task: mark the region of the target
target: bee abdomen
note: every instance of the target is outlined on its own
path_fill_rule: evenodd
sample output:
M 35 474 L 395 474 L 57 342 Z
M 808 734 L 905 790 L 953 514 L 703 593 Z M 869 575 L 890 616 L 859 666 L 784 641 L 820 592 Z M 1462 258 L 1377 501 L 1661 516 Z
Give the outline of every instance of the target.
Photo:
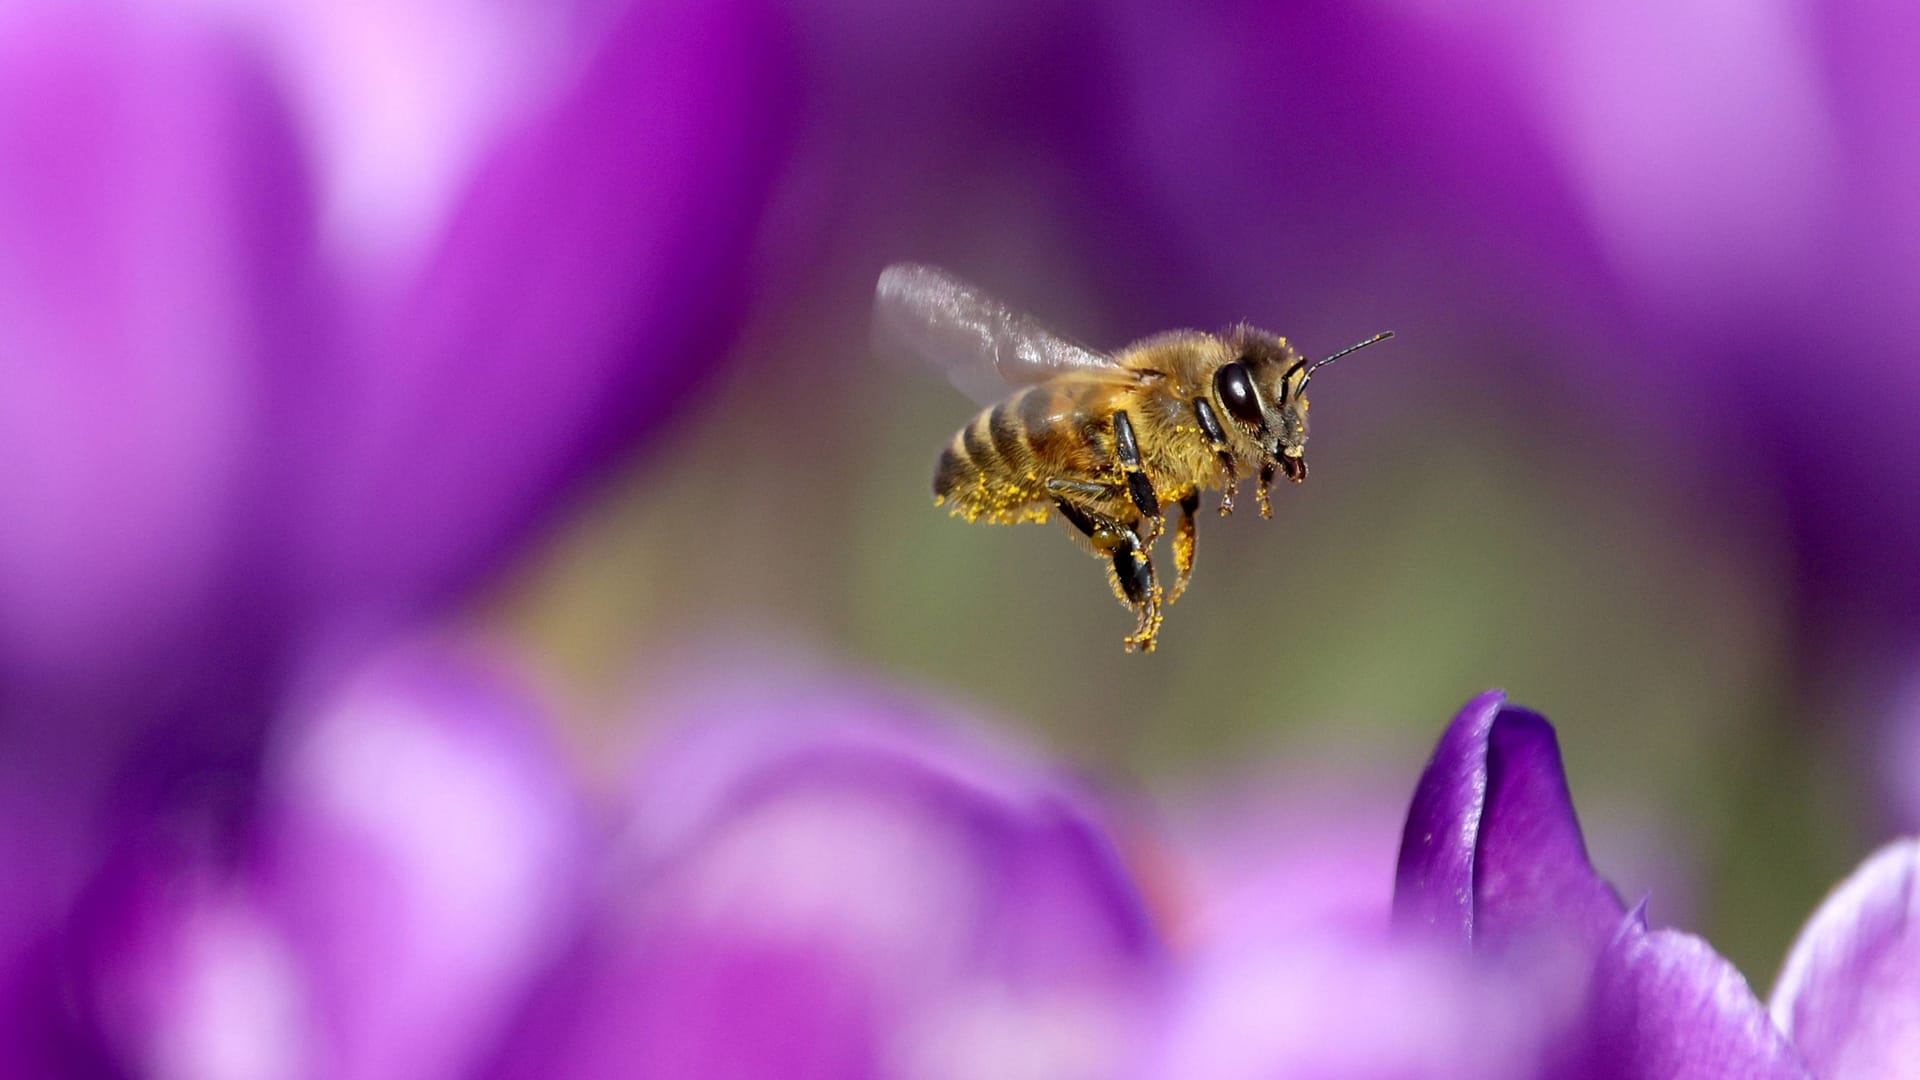
M 944 502 L 965 484 L 976 472 L 957 436 L 953 443 L 943 449 L 936 467 L 933 483 L 933 490 L 937 499 Z
M 1010 469 L 1026 471 L 1031 463 L 1032 453 L 1025 440 L 1022 427 L 1015 412 L 1015 402 L 1020 395 L 1016 395 L 993 406 L 985 415 L 984 420 L 991 446 L 1002 464 Z
M 1031 390 L 1026 390 L 978 414 L 944 449 L 935 470 L 933 490 L 940 503 L 951 503 L 955 513 L 973 520 L 982 518 L 1001 523 L 1029 520 L 1044 520 L 1047 514 L 1043 488 L 1017 412 L 1017 402 Z

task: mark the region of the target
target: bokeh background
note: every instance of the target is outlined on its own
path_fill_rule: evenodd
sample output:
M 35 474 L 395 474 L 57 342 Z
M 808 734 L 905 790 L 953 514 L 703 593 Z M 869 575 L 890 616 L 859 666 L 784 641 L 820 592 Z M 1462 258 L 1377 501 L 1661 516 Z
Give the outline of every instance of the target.
M 907 689 L 1016 733 L 1153 820 L 1209 791 L 1285 785 L 1400 810 L 1434 737 L 1461 701 L 1492 685 L 1554 718 L 1595 857 L 1626 895 L 1707 936 L 1762 987 L 1813 903 L 1875 843 L 1920 819 L 1920 684 L 1911 677 L 1920 618 L 1920 82 L 1908 55 L 1920 23 L 1896 6 L 1814 2 L 1197 4 L 569 3 L 457 0 L 239 5 L 181 1 L 0 12 L 0 692 L 16 849 L 51 885 L 8 916 L 24 928 L 60 924 L 136 819 L 217 847 L 238 830 L 289 706 L 397 639 L 484 639 L 541 691 L 567 772 L 589 793 L 615 785 L 658 717 L 648 704 L 692 670 L 729 684 L 796 667 Z M 1204 518 L 1197 575 L 1151 658 L 1121 653 L 1130 618 L 1059 529 L 966 527 L 930 505 L 933 458 L 975 408 L 934 373 L 881 364 L 866 346 L 873 279 L 902 258 L 946 265 L 1077 339 L 1111 347 L 1162 329 L 1254 322 L 1322 355 L 1384 328 L 1399 334 L 1316 383 L 1312 481 L 1276 490 L 1275 520 Z

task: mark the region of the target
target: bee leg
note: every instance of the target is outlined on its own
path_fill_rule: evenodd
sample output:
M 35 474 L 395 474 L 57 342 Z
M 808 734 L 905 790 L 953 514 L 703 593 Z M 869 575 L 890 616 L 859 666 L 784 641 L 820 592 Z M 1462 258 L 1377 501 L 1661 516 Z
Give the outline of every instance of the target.
M 1046 489 L 1056 496 L 1056 505 L 1068 498 L 1076 496 L 1095 499 L 1103 498 L 1111 494 L 1107 486 L 1091 482 L 1067 479 L 1057 477 L 1046 480 Z M 1062 506 L 1063 513 L 1066 508 Z
M 1193 404 L 1196 417 L 1206 440 L 1215 451 L 1222 468 L 1225 480 L 1220 511 L 1220 516 L 1230 516 L 1234 507 L 1234 497 L 1238 482 L 1237 469 L 1223 430 L 1216 414 L 1206 398 L 1198 398 Z
M 1129 606 L 1135 611 L 1137 620 L 1134 633 L 1124 639 L 1125 651 L 1148 653 L 1155 651 L 1158 633 L 1163 617 L 1161 611 L 1162 595 L 1150 557 L 1142 545 L 1140 537 L 1131 529 L 1120 526 L 1117 543 L 1111 553 L 1110 575 Z M 1095 544 L 1099 545 L 1102 538 L 1095 536 Z
M 1065 500 L 1075 502 L 1077 511 L 1092 515 L 1100 520 L 1114 520 L 1097 511 L 1084 509 L 1086 503 L 1109 506 L 1131 499 L 1130 493 L 1116 485 L 1109 485 L 1086 481 L 1060 478 L 1051 478 L 1046 481 L 1047 490 L 1054 495 L 1057 504 Z M 1150 549 L 1157 542 L 1163 518 L 1147 518 L 1142 517 L 1137 527 L 1145 547 Z M 1092 533 L 1087 528 L 1079 528 L 1082 533 L 1092 537 Z
M 1256 496 L 1261 515 L 1264 519 L 1270 519 L 1272 515 L 1269 490 L 1275 477 L 1275 466 L 1271 461 L 1262 465 L 1256 490 Z
M 1137 549 L 1130 553 L 1137 565 L 1137 573 L 1144 578 L 1146 597 L 1136 610 L 1137 618 L 1135 632 L 1124 639 L 1123 644 L 1127 652 L 1153 653 L 1157 647 L 1157 636 L 1163 621 L 1161 606 L 1162 594 L 1156 579 L 1150 557 Z
M 1114 413 L 1113 422 L 1116 453 L 1125 475 L 1130 499 L 1145 519 L 1157 519 L 1161 517 L 1161 509 L 1157 493 L 1144 468 L 1130 420 L 1126 412 L 1122 410 Z
M 1137 583 L 1133 579 L 1131 563 L 1117 557 L 1138 543 L 1136 534 L 1102 513 L 1084 508 L 1065 495 L 1056 494 L 1055 505 L 1064 519 L 1089 541 L 1095 555 L 1110 561 L 1109 583 L 1118 599 L 1130 609 L 1137 605 Z M 1066 481 L 1049 481 L 1049 487 L 1056 491 L 1073 490 L 1078 482 Z M 1084 485 L 1104 495 L 1108 492 L 1097 485 Z
M 1197 526 L 1196 517 L 1199 505 L 1199 495 L 1197 489 L 1178 502 L 1180 513 L 1176 523 L 1173 544 L 1176 573 L 1176 579 L 1167 596 L 1167 604 L 1175 603 L 1185 591 L 1189 583 L 1195 558 Z
M 1076 529 L 1090 540 L 1094 540 L 1100 529 L 1094 515 L 1080 508 L 1067 498 L 1055 495 L 1055 506 L 1066 520 Z M 1048 486 L 1057 491 L 1056 484 L 1064 485 L 1069 482 L 1049 480 Z
M 1125 639 L 1126 651 L 1152 652 L 1162 618 L 1160 608 L 1161 594 L 1150 559 L 1137 532 L 1105 515 L 1083 509 L 1067 498 L 1056 496 L 1055 503 L 1063 517 L 1088 539 L 1098 555 L 1106 556 L 1109 563 L 1109 584 L 1123 604 L 1137 613 L 1136 631 Z
M 1230 454 L 1222 450 L 1219 455 L 1224 478 L 1219 514 L 1223 517 L 1232 515 L 1235 505 L 1235 495 L 1239 481 L 1235 464 Z

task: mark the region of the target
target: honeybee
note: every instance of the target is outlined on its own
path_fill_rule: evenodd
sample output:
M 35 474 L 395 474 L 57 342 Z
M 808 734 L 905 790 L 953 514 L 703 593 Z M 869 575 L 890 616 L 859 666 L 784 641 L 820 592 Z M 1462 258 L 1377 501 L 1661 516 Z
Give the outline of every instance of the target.
M 883 271 L 877 285 L 875 333 L 880 348 L 907 351 L 938 367 L 985 408 L 942 451 L 932 479 L 936 502 L 965 520 L 1005 524 L 1063 519 L 1082 545 L 1104 561 L 1113 593 L 1136 615 L 1136 629 L 1123 640 L 1127 651 L 1153 652 L 1162 621 L 1162 592 L 1151 557 L 1169 505 L 1179 511 L 1173 529 L 1175 579 L 1164 603 L 1176 602 L 1190 582 L 1196 550 L 1196 520 L 1202 490 L 1221 489 L 1220 515 L 1231 514 L 1239 481 L 1252 477 L 1261 517 L 1271 517 L 1269 491 L 1278 469 L 1296 484 L 1307 478 L 1308 384 L 1316 372 L 1342 357 L 1393 336 L 1390 330 L 1311 363 L 1284 338 L 1243 324 L 1216 335 L 1184 329 L 1150 337 L 1108 354 L 1071 342 L 937 267 L 899 263 Z

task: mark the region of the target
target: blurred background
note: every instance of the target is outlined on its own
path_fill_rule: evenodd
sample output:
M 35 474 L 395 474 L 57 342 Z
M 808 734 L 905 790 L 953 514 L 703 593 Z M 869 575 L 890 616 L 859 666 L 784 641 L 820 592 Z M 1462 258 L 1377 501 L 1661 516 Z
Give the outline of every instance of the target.
M 1270 774 L 1348 777 L 1397 815 L 1436 735 L 1463 700 L 1494 685 L 1555 721 L 1596 864 L 1659 917 L 1704 933 L 1763 988 L 1807 910 L 1872 844 L 1920 819 L 1914 652 L 1920 629 L 1920 306 L 1920 129 L 1911 14 L 1859 3 L 1521 4 L 1023 4 L 487 2 L 157 3 L 7 8 L 0 16 L 0 686 L 16 839 L 57 886 L 18 911 L 67 910 L 125 817 L 206 820 L 211 836 L 246 831 L 254 777 L 291 705 L 396 637 L 485 637 L 545 695 L 569 771 L 590 791 L 613 787 L 653 723 L 647 701 L 692 668 L 750 684 L 764 662 L 854 673 L 985 717 L 1127 801 L 1161 807 Z M 936 373 L 880 364 L 866 345 L 874 277 L 897 259 L 942 264 L 1078 340 L 1110 348 L 1159 330 L 1253 322 L 1320 356 L 1385 328 L 1399 335 L 1316 383 L 1312 481 L 1275 490 L 1275 519 L 1203 517 L 1197 575 L 1150 658 L 1121 653 L 1131 619 L 1059 528 L 967 526 L 931 506 L 933 460 L 976 409 Z
M 1186 13 L 972 8 L 933 19 L 859 7 L 793 13 L 803 91 L 795 145 L 766 227 L 737 347 L 709 358 L 715 377 L 654 451 L 520 565 L 494 607 L 598 714 L 656 659 L 739 635 L 798 643 L 1037 727 L 1057 754 L 1149 788 L 1195 783 L 1261 755 L 1417 765 L 1450 704 L 1495 685 L 1557 719 L 1582 805 L 1697 872 L 1698 923 L 1763 983 L 1793 926 L 1883 822 L 1854 753 L 1888 715 L 1907 645 L 1881 633 L 1914 611 L 1906 542 L 1889 522 L 1915 474 L 1863 440 L 1858 398 L 1914 385 L 1904 300 L 1873 306 L 1879 275 L 1920 272 L 1891 235 L 1855 192 L 1890 184 L 1842 86 L 1844 24 L 1795 7 L 1699 11 L 1697 28 L 1589 7 L 1539 26 L 1521 9 L 1459 14 L 1412 3 L 1294 11 L 1221 4 Z M 932 458 L 975 409 L 934 374 L 875 366 L 864 346 L 873 277 L 896 258 L 944 264 L 1078 339 L 1112 347 L 1168 327 L 1270 326 L 1319 356 L 1385 327 L 1402 336 L 1346 365 L 1317 390 L 1313 481 L 1278 490 L 1275 520 L 1204 520 L 1197 578 L 1151 659 L 1119 653 L 1128 618 L 1101 586 L 1099 569 L 1051 529 L 966 527 L 927 505 Z

